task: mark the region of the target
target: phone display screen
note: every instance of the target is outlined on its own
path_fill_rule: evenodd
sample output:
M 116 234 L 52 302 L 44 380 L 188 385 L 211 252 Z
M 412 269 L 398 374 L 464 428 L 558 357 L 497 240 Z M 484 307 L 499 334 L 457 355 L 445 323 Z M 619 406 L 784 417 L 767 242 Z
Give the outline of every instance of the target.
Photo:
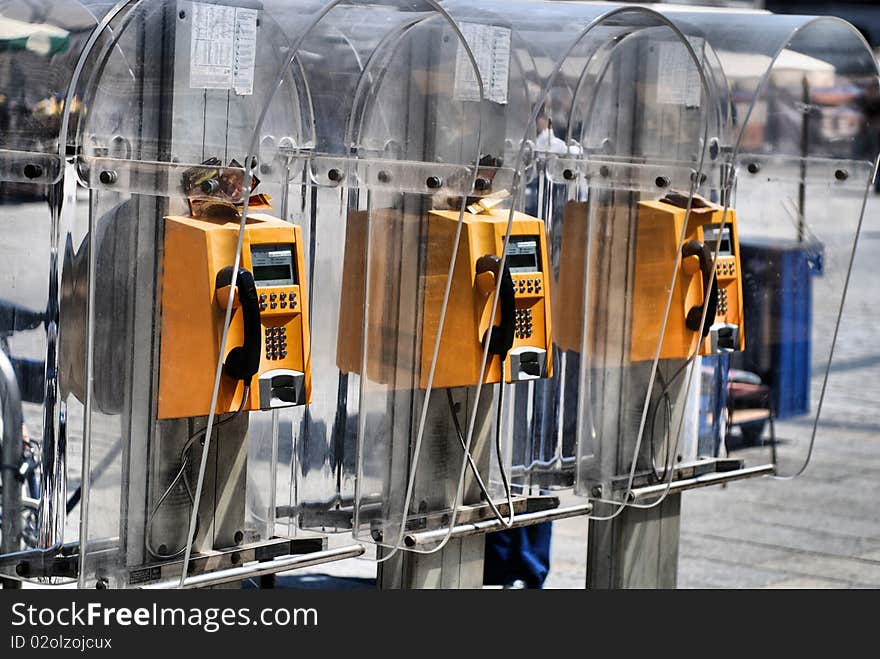
M 268 286 L 293 285 L 297 283 L 294 256 L 294 244 L 266 244 L 264 245 L 252 245 L 251 250 L 251 257 L 254 280 L 257 286 Z
M 538 236 L 511 236 L 506 251 L 506 261 L 511 273 L 520 273 L 535 272 L 539 271 Z
M 718 257 L 734 256 L 733 242 L 730 227 L 726 226 L 721 232 L 720 241 L 718 245 Z M 717 225 L 704 228 L 704 240 L 706 245 L 714 252 L 718 240 L 719 242 L 719 227 Z

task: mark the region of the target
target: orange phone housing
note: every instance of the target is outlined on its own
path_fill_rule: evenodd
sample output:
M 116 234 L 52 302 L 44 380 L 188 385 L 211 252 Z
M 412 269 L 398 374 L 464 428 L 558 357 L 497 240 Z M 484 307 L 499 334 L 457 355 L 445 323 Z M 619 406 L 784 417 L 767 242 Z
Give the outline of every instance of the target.
M 706 207 L 692 207 L 685 227 L 687 209 L 663 200 L 639 202 L 633 296 L 631 358 L 633 362 L 655 359 L 669 292 L 669 286 L 679 249 L 679 240 L 684 229 L 684 244 L 694 240 L 707 244 L 714 257 L 718 239 L 713 234 L 723 225 L 729 232 L 729 248 L 719 253 L 714 265 L 718 289 L 717 311 L 714 319 L 707 319 L 710 324 L 728 324 L 738 328 L 738 350 L 744 350 L 743 301 L 739 245 L 735 210 L 706 202 Z M 690 309 L 703 306 L 706 293 L 702 274 L 696 256 L 682 258 L 675 276 L 668 319 L 659 355 L 659 359 L 687 359 L 698 349 L 701 356 L 713 354 L 710 338 L 686 327 L 686 318 Z
M 165 218 L 162 288 L 162 307 L 158 418 L 203 416 L 209 413 L 230 286 L 216 288 L 216 273 L 234 262 L 240 220 L 170 216 Z M 252 378 L 245 410 L 265 409 L 309 402 L 311 393 L 308 303 L 301 229 L 297 226 L 265 214 L 248 216 L 239 266 L 253 273 L 252 248 L 258 246 L 292 248 L 291 281 L 276 285 L 264 285 L 256 281 L 260 307 L 261 356 L 258 373 Z M 267 378 L 275 374 L 297 373 L 301 401 L 292 403 L 275 399 L 266 387 Z M 238 411 L 244 391 L 244 383 L 222 374 L 216 414 Z M 243 343 L 244 327 L 241 308 L 236 298 L 224 353 Z
M 395 270 L 391 253 L 404 224 L 421 220 L 390 209 L 372 212 L 370 232 L 374 248 L 368 260 L 366 252 L 367 211 L 353 211 L 348 218 L 337 356 L 338 365 L 342 371 L 360 373 L 362 368 L 364 282 L 370 261 L 370 317 L 366 325 L 369 336 L 366 367 L 370 379 L 403 387 L 408 383 L 427 389 L 460 212 L 453 210 L 431 210 L 427 215 L 426 267 L 422 277 L 421 338 L 412 344 L 419 350 L 419 355 L 401 358 L 398 327 L 393 327 L 397 302 L 386 284 L 387 272 Z M 502 255 L 510 210 L 497 209 L 482 213 L 464 213 L 441 340 L 440 341 L 432 387 L 444 388 L 476 385 L 479 379 L 484 337 L 488 329 L 495 290 L 494 273 L 477 273 L 476 261 L 483 255 Z M 511 273 L 515 294 L 515 338 L 505 364 L 506 382 L 518 380 L 511 361 L 532 350 L 543 351 L 542 378 L 552 374 L 548 252 L 543 221 L 516 211 L 511 230 L 511 240 L 535 238 L 537 263 L 532 271 Z M 501 380 L 500 357 L 491 354 L 482 382 L 495 384 Z M 384 357 L 397 354 L 400 370 Z M 495 315 L 495 325 L 501 321 L 500 307 Z M 404 372 L 408 366 L 418 374 Z

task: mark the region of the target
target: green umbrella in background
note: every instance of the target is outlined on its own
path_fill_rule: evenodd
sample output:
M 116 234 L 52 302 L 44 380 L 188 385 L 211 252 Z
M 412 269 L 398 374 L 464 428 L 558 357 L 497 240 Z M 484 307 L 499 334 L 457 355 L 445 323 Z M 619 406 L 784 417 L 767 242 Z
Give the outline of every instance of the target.
M 69 32 L 59 27 L 47 24 L 33 24 L 0 15 L 0 52 L 12 50 L 26 50 L 47 57 L 67 49 L 69 42 Z

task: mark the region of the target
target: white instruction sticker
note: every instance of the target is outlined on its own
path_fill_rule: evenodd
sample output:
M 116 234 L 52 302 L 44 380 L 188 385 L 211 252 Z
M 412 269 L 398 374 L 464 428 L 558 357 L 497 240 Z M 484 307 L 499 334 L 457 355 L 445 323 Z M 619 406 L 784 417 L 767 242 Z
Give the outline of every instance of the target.
M 257 24 L 258 10 L 238 8 L 236 14 L 233 73 L 233 90 L 240 95 L 249 95 L 253 94 L 254 77 L 256 54 Z
M 699 107 L 702 95 L 702 85 L 698 65 L 684 44 L 680 42 L 664 42 L 659 44 L 657 87 L 657 104 L 682 105 L 688 107 Z M 699 61 L 703 59 L 703 39 L 691 39 L 691 45 Z
M 257 10 L 199 3 L 192 4 L 190 88 L 232 90 L 241 95 L 253 94 L 254 67 L 255 63 Z
M 506 104 L 508 100 L 508 84 L 510 63 L 511 35 L 510 29 L 497 26 L 473 23 L 461 23 L 460 28 L 472 52 L 480 74 L 486 98 L 498 104 Z M 457 55 L 454 88 L 454 98 L 463 101 L 480 101 L 480 93 L 472 63 L 463 44 L 459 44 Z

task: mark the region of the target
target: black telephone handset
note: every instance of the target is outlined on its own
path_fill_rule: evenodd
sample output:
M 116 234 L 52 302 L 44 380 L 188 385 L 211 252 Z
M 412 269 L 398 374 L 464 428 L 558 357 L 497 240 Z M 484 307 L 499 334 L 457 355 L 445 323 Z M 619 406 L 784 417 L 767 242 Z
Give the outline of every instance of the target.
M 240 346 L 234 347 L 227 355 L 224 364 L 224 373 L 234 379 L 248 381 L 258 372 L 261 356 L 261 334 L 260 311 L 257 291 L 255 282 L 251 272 L 244 268 L 240 268 L 236 280 L 236 286 L 242 311 L 244 328 L 244 343 Z M 233 269 L 230 265 L 217 272 L 216 285 L 217 289 L 231 285 Z
M 489 329 L 489 353 L 499 355 L 502 361 L 506 359 L 507 354 L 513 345 L 515 333 L 515 290 L 509 267 L 505 264 L 501 274 L 500 299 L 500 309 L 501 313 L 500 324 Z M 484 255 L 477 260 L 476 267 L 476 273 L 493 272 L 497 278 L 500 267 L 501 259 L 495 255 Z
M 717 278 L 713 277 L 714 271 L 711 248 L 703 242 L 695 240 L 691 240 L 682 247 L 682 258 L 686 259 L 692 256 L 698 256 L 703 280 L 704 295 L 708 289 L 708 301 L 706 313 L 701 332 L 703 337 L 707 336 L 714 321 L 717 312 L 718 286 Z M 703 317 L 703 305 L 707 303 L 705 299 L 702 305 L 693 306 L 688 312 L 686 318 L 686 327 L 693 331 L 700 331 L 700 324 Z M 711 290 L 708 288 L 711 280 Z

